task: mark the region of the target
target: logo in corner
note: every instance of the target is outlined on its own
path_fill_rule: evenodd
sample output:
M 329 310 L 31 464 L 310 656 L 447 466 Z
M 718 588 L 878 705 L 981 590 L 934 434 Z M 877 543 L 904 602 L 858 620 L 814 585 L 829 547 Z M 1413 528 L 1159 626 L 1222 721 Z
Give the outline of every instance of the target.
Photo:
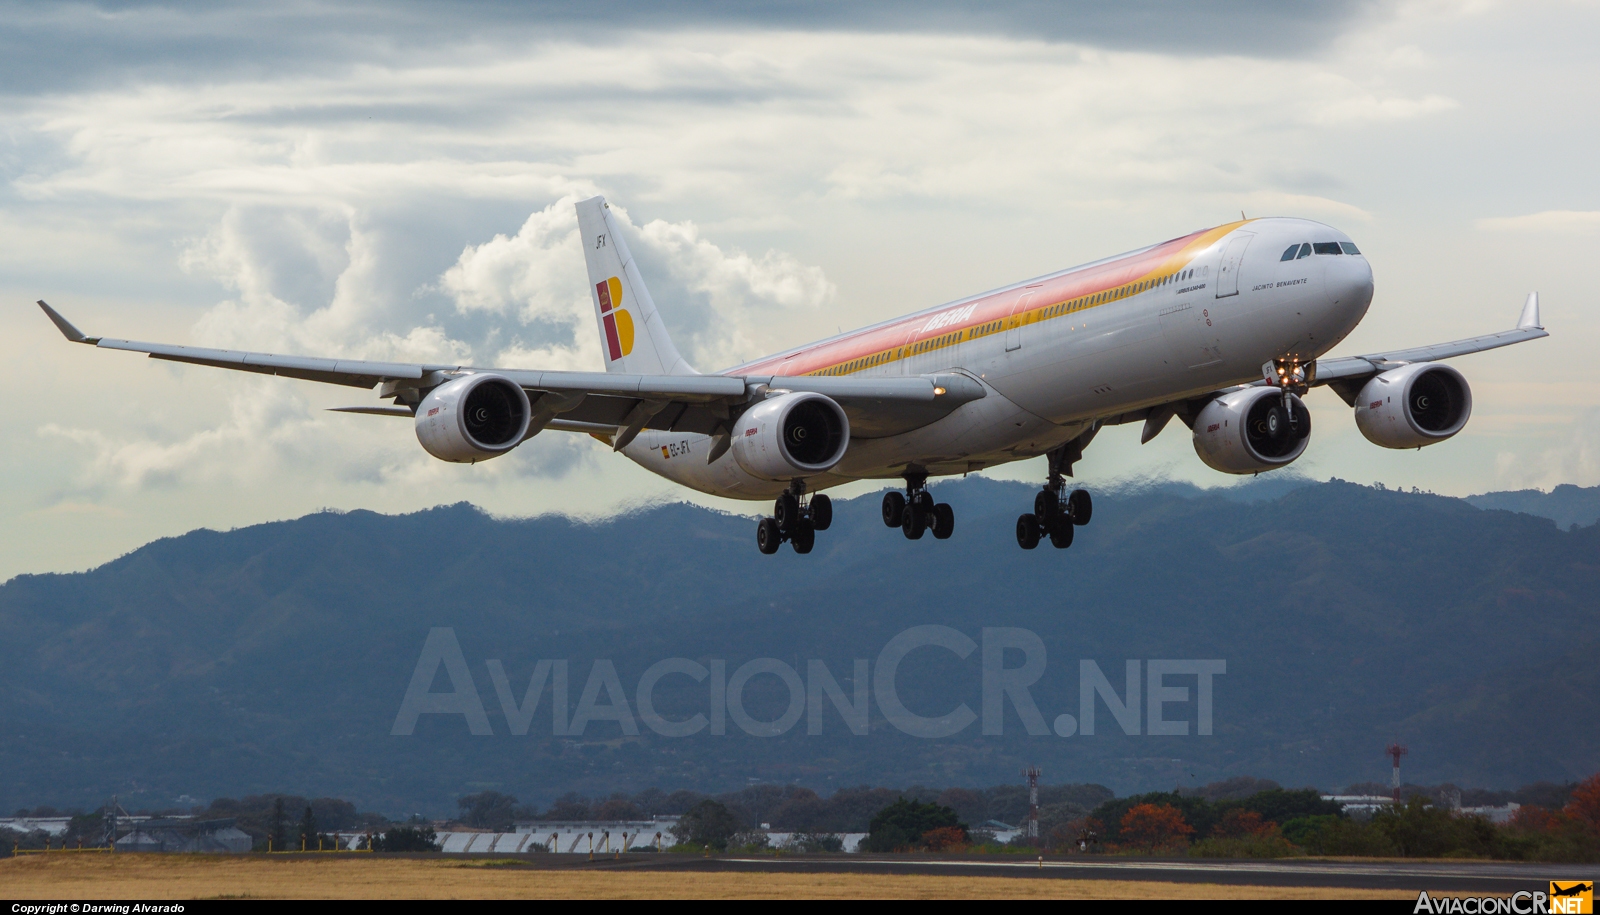
M 613 277 L 595 285 L 610 361 L 616 361 L 631 353 L 635 335 L 634 325 L 630 313 L 622 307 L 622 286 L 619 278 Z
M 1594 883 L 1577 881 L 1550 881 L 1548 912 L 1563 915 L 1591 915 L 1593 907 Z

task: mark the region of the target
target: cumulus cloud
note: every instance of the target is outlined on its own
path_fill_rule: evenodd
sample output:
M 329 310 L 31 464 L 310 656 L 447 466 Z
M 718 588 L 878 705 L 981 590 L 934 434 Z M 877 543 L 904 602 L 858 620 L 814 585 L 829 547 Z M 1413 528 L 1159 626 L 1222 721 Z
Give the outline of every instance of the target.
M 757 258 L 737 248 L 725 249 L 703 236 L 694 222 L 657 219 L 636 228 L 625 206 L 611 208 L 635 255 L 665 269 L 662 275 L 644 276 L 668 325 L 688 331 L 679 342 L 690 359 L 706 366 L 727 365 L 749 356 L 765 311 L 774 308 L 814 309 L 832 300 L 837 290 L 819 267 L 804 265 L 787 253 L 771 249 Z M 482 312 L 516 319 L 527 330 L 549 333 L 551 326 L 562 330 L 560 341 L 529 342 L 513 330 L 510 344 L 496 355 L 500 365 L 593 371 L 603 365 L 573 204 L 578 198 L 571 194 L 530 215 L 514 236 L 498 235 L 486 242 L 466 247 L 437 284 L 463 314 Z

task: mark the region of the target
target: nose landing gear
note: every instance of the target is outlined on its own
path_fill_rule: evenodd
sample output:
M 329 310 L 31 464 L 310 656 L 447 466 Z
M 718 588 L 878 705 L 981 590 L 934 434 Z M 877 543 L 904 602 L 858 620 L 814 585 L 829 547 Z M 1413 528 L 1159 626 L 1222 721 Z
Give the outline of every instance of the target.
M 757 544 L 761 553 L 770 555 L 777 552 L 783 542 L 788 541 L 797 553 L 809 553 L 814 545 L 816 532 L 827 530 L 832 524 L 831 498 L 819 492 L 807 498 L 804 480 L 794 480 L 789 489 L 775 500 L 773 516 L 761 519 L 757 531 Z
M 1280 389 L 1282 402 L 1281 410 L 1285 428 L 1280 433 L 1277 429 L 1270 430 L 1275 441 L 1291 434 L 1295 440 L 1306 438 L 1310 432 L 1310 418 L 1306 409 L 1296 410 L 1294 397 L 1304 397 L 1316 376 L 1316 361 L 1302 362 L 1300 355 L 1290 355 L 1277 357 L 1262 366 L 1263 375 L 1268 384 L 1274 385 Z
M 908 474 L 906 478 L 907 493 L 892 491 L 885 494 L 882 504 L 882 517 L 887 527 L 899 527 L 908 539 L 920 539 L 925 532 L 931 532 L 935 539 L 948 539 L 953 533 L 955 520 L 952 507 L 945 503 L 937 503 L 925 487 L 926 474 Z
M 1050 470 L 1047 482 L 1035 498 L 1034 512 L 1019 516 L 1016 527 L 1016 536 L 1019 546 L 1026 550 L 1034 549 L 1047 537 L 1054 548 L 1065 549 L 1073 543 L 1075 527 L 1088 524 L 1092 516 L 1092 499 L 1088 491 L 1081 489 L 1066 491 L 1065 477 L 1070 476 L 1072 464 L 1082 456 L 1082 449 L 1098 429 L 1092 429 L 1088 433 L 1050 452 L 1048 456 Z

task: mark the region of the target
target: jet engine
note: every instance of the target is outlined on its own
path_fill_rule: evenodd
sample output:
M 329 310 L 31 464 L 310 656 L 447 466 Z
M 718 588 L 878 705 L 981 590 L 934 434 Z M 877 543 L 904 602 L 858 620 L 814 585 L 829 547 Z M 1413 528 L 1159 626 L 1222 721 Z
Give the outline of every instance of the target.
M 1225 473 L 1250 474 L 1286 466 L 1298 458 L 1307 447 L 1311 425 L 1309 412 L 1297 396 L 1289 394 L 1293 413 L 1285 411 L 1282 392 L 1274 387 L 1255 386 L 1223 395 L 1208 403 L 1199 413 L 1193 425 L 1193 443 L 1198 456 L 1211 468 Z
M 417 436 L 424 449 L 434 457 L 450 462 L 473 463 L 498 456 L 517 446 L 525 438 L 531 418 L 530 400 L 520 386 L 501 376 L 490 374 L 473 374 L 453 380 L 432 390 L 416 409 L 415 424 Z
M 731 451 L 738 465 L 753 476 L 776 481 L 826 472 L 843 458 L 849 442 L 849 424 L 845 413 L 835 401 L 821 394 L 795 392 L 769 397 L 744 412 L 737 422 Z
M 1361 390 L 1355 403 L 1355 419 L 1361 432 L 1370 442 L 1386 448 L 1401 449 L 1419 447 L 1439 442 L 1459 432 L 1469 419 L 1472 405 L 1469 385 L 1460 372 L 1444 364 L 1423 362 L 1410 364 L 1375 376 Z

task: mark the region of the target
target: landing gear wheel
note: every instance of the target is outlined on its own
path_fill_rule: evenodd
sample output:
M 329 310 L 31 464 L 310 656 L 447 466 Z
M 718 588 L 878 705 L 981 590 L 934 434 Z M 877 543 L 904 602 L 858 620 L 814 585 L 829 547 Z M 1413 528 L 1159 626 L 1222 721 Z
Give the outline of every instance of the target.
M 1092 501 L 1089 491 L 1080 489 L 1074 491 L 1069 495 L 1067 505 L 1067 515 L 1075 525 L 1086 525 L 1090 522 L 1092 514 Z
M 1038 517 L 1033 514 L 1023 514 L 1018 519 L 1016 529 L 1016 535 L 1019 546 L 1026 550 L 1032 550 L 1038 546 L 1040 539 L 1040 527 Z
M 830 528 L 832 517 L 831 499 L 823 493 L 812 496 L 810 507 L 810 515 L 811 525 L 815 531 L 824 531 Z
M 815 529 L 809 521 L 799 521 L 790 536 L 790 543 L 796 553 L 803 554 L 811 552 L 815 541 Z
M 761 553 L 770 555 L 776 553 L 782 542 L 782 535 L 777 523 L 773 518 L 762 518 L 758 525 L 757 536 L 758 547 Z
M 1034 509 L 1034 514 L 1037 518 L 1042 519 L 1046 522 L 1055 517 L 1059 509 L 1059 498 L 1056 492 L 1049 489 L 1045 489 L 1036 494 Z
M 920 539 L 926 530 L 928 518 L 927 514 L 921 510 L 921 506 L 915 504 L 907 507 L 903 514 L 902 531 L 907 538 L 913 540 Z
M 788 533 L 794 530 L 797 523 L 800 519 L 800 510 L 798 500 L 793 492 L 785 492 L 776 499 L 774 507 L 774 518 L 779 530 L 784 533 Z
M 1308 438 L 1311 432 L 1311 420 L 1309 412 L 1302 404 L 1299 409 L 1295 410 L 1290 424 L 1293 437 L 1297 440 Z
M 948 539 L 953 533 L 955 520 L 953 510 L 947 503 L 937 503 L 934 508 L 931 527 L 934 537 L 941 540 Z
M 903 518 L 906 507 L 906 500 L 903 494 L 897 491 L 890 491 L 885 493 L 882 503 L 882 515 L 885 525 L 889 527 L 901 527 L 903 523 Z
M 1071 518 L 1060 514 L 1050 526 L 1049 537 L 1052 546 L 1058 549 L 1067 549 L 1073 541 L 1075 526 Z

